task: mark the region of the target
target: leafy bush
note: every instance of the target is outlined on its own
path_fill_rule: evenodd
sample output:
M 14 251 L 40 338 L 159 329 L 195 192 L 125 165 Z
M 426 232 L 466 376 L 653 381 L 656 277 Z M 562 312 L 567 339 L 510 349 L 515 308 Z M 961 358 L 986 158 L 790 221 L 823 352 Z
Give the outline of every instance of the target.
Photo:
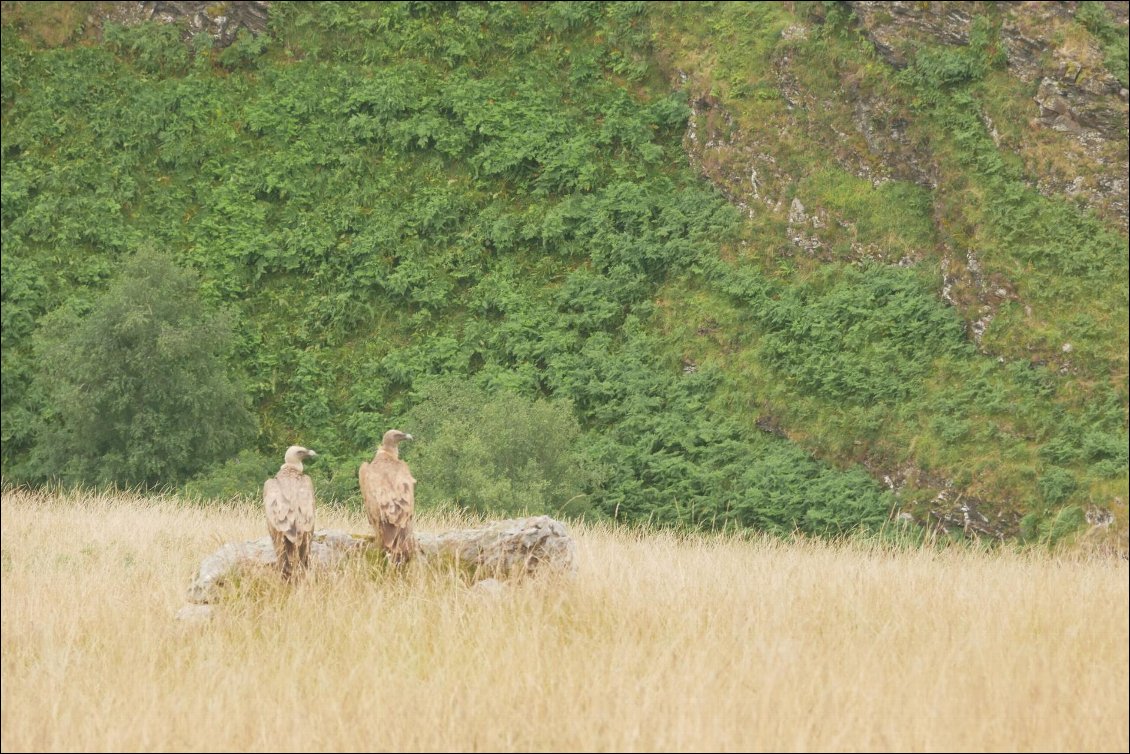
M 41 479 L 151 487 L 177 485 L 209 465 L 233 455 L 254 436 L 255 424 L 242 389 L 225 362 L 233 346 L 232 326 L 226 313 L 208 310 L 199 300 L 197 275 L 176 266 L 167 256 L 144 249 L 125 262 L 108 289 L 95 297 L 86 313 L 66 306 L 47 316 L 36 334 L 38 361 L 32 390 L 42 396 L 45 409 L 32 460 L 33 475 Z
M 185 71 L 189 62 L 189 48 L 182 42 L 180 29 L 176 25 L 163 23 L 156 21 L 147 21 L 133 26 L 126 26 L 114 23 L 106 23 L 103 29 L 104 42 L 112 49 L 133 59 L 138 68 L 148 73 L 179 73 Z
M 848 271 L 828 289 L 794 289 L 765 304 L 763 319 L 769 332 L 760 345 L 762 358 L 805 391 L 815 392 L 831 400 L 857 402 L 890 402 L 903 400 L 916 392 L 931 367 L 932 357 L 959 352 L 965 347 L 963 328 L 952 312 L 942 307 L 913 272 L 899 268 L 869 266 L 860 271 Z
M 1024 516 L 1020 524 L 1021 540 L 1026 543 L 1054 547 L 1068 542 L 1086 526 L 1086 514 L 1080 506 L 1069 505 L 1043 513 L 1034 511 Z
M 220 465 L 202 471 L 183 486 L 187 496 L 211 500 L 228 500 L 241 497 L 257 499 L 261 494 L 264 481 L 275 474 L 282 462 L 282 452 L 277 459 L 271 459 L 254 450 L 243 450 L 239 454 Z
M 512 392 L 489 393 L 464 378 L 451 376 L 429 380 L 417 388 L 414 407 L 405 416 L 401 428 L 412 434 L 417 442 L 401 445 L 419 483 L 416 496 L 423 506 L 447 503 L 480 513 L 578 515 L 592 510 L 590 490 L 600 485 L 601 469 L 587 460 L 579 447 L 580 431 L 569 402 L 527 398 Z
M 998 30 L 989 16 L 982 15 L 976 17 L 971 25 L 969 43 L 963 46 L 925 47 L 919 50 L 915 57 L 914 63 L 899 74 L 903 81 L 911 85 L 919 96 L 931 102 L 939 101 L 944 90 L 954 86 L 981 79 L 992 69 L 1002 67 L 1008 60 L 999 38 Z
M 255 62 L 268 46 L 269 41 L 266 35 L 256 35 L 241 29 L 233 42 L 219 54 L 219 61 L 225 68 L 233 69 L 254 67 Z
M 1044 471 L 1039 480 L 1038 487 L 1045 502 L 1050 505 L 1056 505 L 1062 503 L 1077 488 L 1077 482 L 1073 475 L 1066 470 L 1058 467 L 1052 467 Z

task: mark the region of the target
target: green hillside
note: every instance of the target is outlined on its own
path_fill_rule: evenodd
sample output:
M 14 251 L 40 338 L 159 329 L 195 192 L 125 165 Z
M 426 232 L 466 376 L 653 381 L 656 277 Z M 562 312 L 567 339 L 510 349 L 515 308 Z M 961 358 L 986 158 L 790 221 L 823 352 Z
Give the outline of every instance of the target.
M 906 19 L 863 17 L 842 3 L 272 3 L 265 32 L 243 33 L 228 47 L 176 23 L 115 23 L 111 4 L 3 3 L 2 84 L 3 475 L 6 481 L 178 485 L 202 495 L 254 494 L 292 442 L 320 451 L 312 473 L 322 498 L 356 499 L 356 469 L 393 425 L 417 435 L 407 452 L 424 505 L 453 504 L 495 512 L 541 511 L 710 528 L 729 526 L 828 534 L 905 519 L 998 537 L 1056 538 L 1109 511 L 1126 530 L 1128 280 L 1124 169 L 1126 143 L 1102 141 L 1103 128 L 1125 131 L 1126 103 L 1096 84 L 1093 138 L 1075 99 L 1078 132 L 1030 124 L 1042 78 L 1017 76 L 1013 9 L 974 4 L 964 41 L 934 41 Z M 1050 41 L 1032 65 L 1056 66 L 1067 49 L 1086 64 L 1072 81 L 1126 87 L 1125 29 L 1102 3 L 1045 24 Z M 196 436 L 200 415 L 235 422 L 242 409 L 205 410 L 224 387 L 187 398 L 172 388 L 195 343 L 215 337 L 214 357 L 255 418 L 255 427 Z M 204 338 L 168 339 L 188 325 L 166 325 L 158 348 L 138 353 L 140 325 L 183 303 Z M 149 279 L 127 263 L 138 252 L 149 269 L 176 267 Z M 179 269 L 197 292 L 165 292 Z M 884 54 L 890 33 L 909 43 Z M 1071 151 L 1072 187 L 1060 185 Z M 142 428 L 137 405 L 154 407 Z

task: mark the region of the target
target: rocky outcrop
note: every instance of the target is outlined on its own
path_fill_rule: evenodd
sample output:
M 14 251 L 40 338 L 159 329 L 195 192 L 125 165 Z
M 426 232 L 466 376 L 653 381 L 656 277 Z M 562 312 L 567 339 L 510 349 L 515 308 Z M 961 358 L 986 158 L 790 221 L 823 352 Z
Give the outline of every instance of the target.
M 861 29 L 884 60 L 897 69 L 908 65 L 920 45 L 968 45 L 974 17 L 985 13 L 999 25 L 999 39 L 1006 55 L 1008 73 L 1032 89 L 1028 135 L 1021 139 L 1001 140 L 986 113 L 981 114 L 998 145 L 1021 155 L 1036 187 L 1046 195 L 1068 196 L 1121 223 L 1125 233 L 1128 221 L 1128 99 L 1128 91 L 1107 68 L 1099 42 L 1076 21 L 1077 2 L 939 3 L 848 1 Z M 1107 3 L 1114 22 L 1127 29 L 1127 3 Z
M 847 3 L 858 19 L 876 50 L 888 63 L 897 68 L 904 68 L 913 58 L 914 50 L 923 40 L 938 44 L 959 45 L 968 44 L 970 30 L 977 4 L 948 2 L 863 1 Z
M 563 524 L 547 515 L 499 521 L 476 529 L 456 530 L 439 534 L 418 534 L 417 537 L 423 557 L 433 562 L 444 561 L 470 568 L 476 578 L 495 577 L 503 578 L 529 575 L 544 569 L 573 569 L 575 562 L 575 545 Z
M 782 44 L 772 55 L 772 82 L 765 87 L 785 106 L 752 128 L 742 127 L 750 121 L 748 114 L 730 113 L 727 100 L 713 93 L 713 83 L 686 71 L 674 70 L 675 84 L 689 93 L 692 112 L 683 143 L 692 167 L 722 190 L 729 201 L 751 217 L 766 214 L 788 225 L 787 236 L 795 249 L 809 256 L 831 260 L 877 260 L 894 264 L 907 264 L 916 260 L 891 255 L 888 249 L 855 240 L 858 234 L 850 217 L 810 201 L 810 196 L 797 197 L 797 183 L 805 177 L 796 167 L 809 161 L 806 154 L 789 154 L 787 133 L 799 133 L 826 148 L 840 168 L 877 186 L 893 180 L 907 181 L 933 190 L 937 185 L 937 169 L 923 131 L 915 127 L 904 104 L 852 72 L 843 73 L 840 88 L 817 93 L 805 83 L 791 42 L 802 44 L 816 30 L 800 21 L 781 31 Z M 843 236 L 850 238 L 850 255 L 843 254 Z
M 730 202 L 752 217 L 759 211 L 780 211 L 784 205 L 783 194 L 790 181 L 773 156 L 774 145 L 738 128 L 734 119 L 717 97 L 703 91 L 705 87 L 693 81 L 684 73 L 680 73 L 680 84 L 694 94 L 690 102 L 692 113 L 684 139 L 684 147 L 692 166 L 721 190 Z
M 547 516 L 502 520 L 477 528 L 437 533 L 418 532 L 419 558 L 430 565 L 448 565 L 466 569 L 474 581 L 495 580 L 485 590 L 497 592 L 497 579 L 516 578 L 547 570 L 569 570 L 575 567 L 575 548 L 573 540 L 562 523 Z M 260 566 L 273 567 L 277 559 L 270 537 L 263 538 L 226 544 L 203 560 L 188 590 L 188 605 L 177 615 L 184 619 L 194 619 L 210 614 L 210 610 L 199 607 L 216 601 L 226 580 L 243 568 Z M 352 558 L 370 551 L 376 557 L 382 554 L 371 535 L 359 535 L 331 529 L 315 531 L 310 554 L 310 567 L 316 571 L 330 571 Z
M 215 2 L 159 0 L 158 1 L 97 3 L 103 19 L 126 25 L 130 25 L 150 20 L 181 24 L 187 39 L 198 33 L 207 33 L 212 37 L 217 48 L 225 47 L 234 42 L 240 32 L 256 35 L 266 32 L 271 2 L 264 0 L 251 0 L 239 2 Z

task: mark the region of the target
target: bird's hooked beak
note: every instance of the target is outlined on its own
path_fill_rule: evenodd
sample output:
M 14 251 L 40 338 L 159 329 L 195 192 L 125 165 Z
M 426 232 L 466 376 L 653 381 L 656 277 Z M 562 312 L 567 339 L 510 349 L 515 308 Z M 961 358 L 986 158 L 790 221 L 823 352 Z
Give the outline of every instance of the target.
M 410 434 L 405 433 L 405 437 L 403 439 L 411 441 L 415 438 Z
M 307 459 L 312 459 L 318 457 L 318 453 L 312 450 L 308 450 L 307 453 Z

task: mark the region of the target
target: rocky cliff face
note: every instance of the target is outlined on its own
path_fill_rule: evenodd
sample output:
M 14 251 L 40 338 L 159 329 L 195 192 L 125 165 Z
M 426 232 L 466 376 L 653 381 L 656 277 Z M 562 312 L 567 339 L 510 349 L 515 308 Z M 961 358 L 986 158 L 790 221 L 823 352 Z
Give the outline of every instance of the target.
M 833 70 L 828 89 L 806 86 L 788 45 L 779 45 L 772 62 L 773 94 L 785 102 L 787 115 L 754 130 L 711 90 L 716 83 L 676 69 L 674 83 L 690 91 L 693 114 L 684 143 L 693 165 L 752 217 L 757 210 L 788 224 L 787 236 L 797 251 L 824 261 L 873 259 L 887 263 L 912 264 L 927 254 L 938 254 L 943 276 L 942 297 L 964 314 L 972 338 L 978 343 L 1005 304 L 1027 305 L 1009 277 L 983 267 L 977 248 L 954 244 L 953 237 L 976 235 L 976 228 L 952 227 L 959 210 L 935 219 L 940 238 L 937 249 L 892 250 L 853 239 L 849 256 L 831 250 L 839 237 L 856 235 L 851 215 L 793 197 L 802 176 L 783 165 L 795 134 L 831 153 L 839 167 L 878 186 L 890 181 L 907 181 L 935 192 L 938 212 L 963 202 L 962 184 L 938 186 L 940 169 L 932 134 L 919 126 L 905 96 L 897 96 L 858 69 Z M 905 67 L 926 46 L 967 46 L 975 17 L 989 17 L 1006 59 L 1008 103 L 994 109 L 984 105 L 978 115 L 999 150 L 1020 160 L 1029 184 L 1045 196 L 1064 198 L 1087 209 L 1126 235 L 1128 228 L 1128 91 L 1108 69 L 1097 39 L 1076 22 L 1078 2 L 936 3 L 863 1 L 841 4 L 851 11 L 851 27 L 870 43 L 891 74 Z M 779 33 L 782 40 L 804 40 L 821 31 L 825 10 L 819 7 L 805 23 L 792 23 Z M 1128 3 L 1105 4 L 1121 34 L 1126 35 Z M 1058 368 L 1071 369 L 1071 360 L 1054 354 Z
M 149 20 L 181 24 L 186 36 L 202 33 L 210 34 L 216 47 L 225 47 L 235 41 L 241 31 L 250 34 L 259 34 L 266 31 L 271 3 L 266 0 L 251 0 L 243 2 L 213 2 L 190 0 L 148 0 L 143 2 L 116 2 L 92 4 L 102 6 L 99 14 L 101 19 L 129 25 Z
M 988 112 L 980 114 L 999 146 L 1021 157 L 1033 183 L 1045 195 L 1071 197 L 1128 231 L 1128 90 L 1104 67 L 1103 56 L 1094 39 L 1071 33 L 1077 3 L 1013 2 L 991 4 L 999 17 L 1000 39 L 1006 50 L 1008 73 L 1028 89 L 1027 124 L 1023 139 L 997 128 Z M 836 104 L 798 86 L 790 55 L 779 53 L 774 64 L 778 92 L 794 116 L 789 127 L 808 131 L 817 125 L 811 112 L 845 107 L 849 117 L 840 121 L 845 132 L 833 147 L 839 163 L 855 174 L 875 182 L 907 180 L 932 189 L 937 187 L 937 167 L 927 140 L 904 108 L 848 71 L 841 79 Z M 830 222 L 828 218 L 781 200 L 791 180 L 777 168 L 779 146 L 741 129 L 719 99 L 704 90 L 691 100 L 695 115 L 685 141 L 691 160 L 739 206 L 746 208 L 757 205 L 787 212 L 795 245 L 810 252 L 821 247 L 817 234 L 805 232 Z M 861 2 L 848 2 L 860 30 L 891 69 L 903 68 L 921 45 L 967 45 L 974 16 L 987 11 L 976 3 Z M 1106 3 L 1125 35 L 1127 26 L 1127 3 Z M 782 38 L 808 37 L 814 27 L 795 24 L 782 31 Z M 694 91 L 696 83 L 683 71 L 678 83 Z M 998 286 L 984 286 L 986 297 L 993 297 Z
M 1075 197 L 1100 214 L 1117 220 L 1126 230 L 1128 215 L 1127 157 L 1128 90 L 1104 65 L 1104 55 L 1094 38 L 1074 33 L 1072 26 L 1079 3 L 1019 2 L 993 3 L 990 9 L 976 3 L 861 2 L 849 2 L 863 32 L 888 65 L 903 68 L 920 44 L 968 45 L 974 14 L 990 12 L 998 16 L 1000 39 L 1006 50 L 1008 72 L 1032 91 L 1028 107 L 1031 130 L 1026 140 L 1003 139 L 990 123 L 1001 147 L 1020 155 L 1041 192 Z M 1127 3 L 1107 2 L 1106 6 L 1124 36 L 1127 32 Z M 1062 159 L 1042 162 L 1041 153 L 1060 152 Z

